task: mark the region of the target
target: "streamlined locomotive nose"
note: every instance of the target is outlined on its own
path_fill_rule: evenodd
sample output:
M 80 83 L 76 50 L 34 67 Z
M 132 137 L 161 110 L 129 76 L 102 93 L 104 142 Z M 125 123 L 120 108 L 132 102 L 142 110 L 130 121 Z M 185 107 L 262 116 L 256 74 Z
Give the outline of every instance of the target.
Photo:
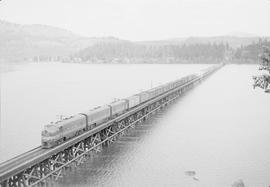
M 44 148 L 50 148 L 54 146 L 54 139 L 50 137 L 45 137 L 43 136 L 41 140 L 41 143 Z

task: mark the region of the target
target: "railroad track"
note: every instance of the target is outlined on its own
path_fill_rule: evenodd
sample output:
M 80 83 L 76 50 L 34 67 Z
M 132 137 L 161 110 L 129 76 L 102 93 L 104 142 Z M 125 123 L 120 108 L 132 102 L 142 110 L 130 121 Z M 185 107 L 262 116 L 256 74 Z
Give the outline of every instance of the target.
M 203 76 L 204 77 L 199 77 L 192 80 L 178 87 L 168 91 L 148 101 L 129 110 L 123 114 L 112 119 L 104 123 L 93 129 L 71 139 L 55 147 L 48 149 L 44 149 L 40 146 L 33 149 L 4 162 L 0 164 L 0 183 L 6 180 L 10 177 L 22 172 L 29 168 L 38 164 L 45 160 L 50 158 L 60 152 L 72 146 L 105 129 L 109 127 L 114 123 L 118 122 L 139 111 L 148 106 L 180 90 L 184 89 L 190 85 L 197 82 L 206 77 L 213 72 L 210 72 Z M 158 109 L 154 109 L 151 113 L 155 111 Z M 143 117 L 137 120 L 143 120 Z M 177 98 L 173 98 L 173 100 Z

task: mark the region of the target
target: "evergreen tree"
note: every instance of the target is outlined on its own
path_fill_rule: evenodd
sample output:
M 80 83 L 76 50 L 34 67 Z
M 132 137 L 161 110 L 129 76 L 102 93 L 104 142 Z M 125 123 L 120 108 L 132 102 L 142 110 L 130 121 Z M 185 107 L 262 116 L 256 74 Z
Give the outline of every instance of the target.
M 264 48 L 263 52 L 259 55 L 261 62 L 259 70 L 263 70 L 267 72 L 267 74 L 265 74 L 258 76 L 253 76 L 254 82 L 253 88 L 258 87 L 263 88 L 265 92 L 270 93 L 270 47 L 266 46 L 262 47 Z

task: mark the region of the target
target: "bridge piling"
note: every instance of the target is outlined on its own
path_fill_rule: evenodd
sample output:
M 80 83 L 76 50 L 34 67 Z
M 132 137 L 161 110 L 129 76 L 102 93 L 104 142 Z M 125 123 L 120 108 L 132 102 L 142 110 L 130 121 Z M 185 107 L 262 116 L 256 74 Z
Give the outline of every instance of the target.
M 132 128 L 146 120 L 153 115 L 159 110 L 161 110 L 183 94 L 199 83 L 220 67 L 217 67 L 201 77 L 191 81 L 160 96 L 123 114 L 107 122 L 99 127 L 97 127 L 91 132 L 79 135 L 79 136 L 69 142 L 65 143 L 50 150 L 50 154 L 44 154 L 44 157 L 39 158 L 32 164 L 26 164 L 19 168 L 13 171 L 0 171 L 0 187 L 13 186 L 41 186 L 52 185 L 53 181 L 57 180 L 64 175 L 65 171 L 81 165 L 85 160 L 99 152 L 117 140 L 119 136 L 122 136 Z

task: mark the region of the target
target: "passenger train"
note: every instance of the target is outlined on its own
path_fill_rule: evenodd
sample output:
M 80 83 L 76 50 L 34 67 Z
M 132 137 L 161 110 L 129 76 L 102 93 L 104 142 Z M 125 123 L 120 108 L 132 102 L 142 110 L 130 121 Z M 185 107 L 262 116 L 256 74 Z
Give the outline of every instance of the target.
M 88 131 L 113 118 L 129 110 L 162 94 L 173 89 L 182 85 L 196 78 L 203 76 L 209 72 L 214 68 L 212 66 L 211 68 L 207 68 L 207 70 L 201 71 L 199 73 L 186 76 L 178 80 L 174 81 L 168 83 L 134 95 L 127 98 L 116 101 L 104 106 L 100 106 L 59 121 L 46 125 L 42 131 L 42 140 L 41 140 L 43 148 L 51 148 L 56 146 L 66 141 L 67 140 L 79 135 L 86 131 Z

